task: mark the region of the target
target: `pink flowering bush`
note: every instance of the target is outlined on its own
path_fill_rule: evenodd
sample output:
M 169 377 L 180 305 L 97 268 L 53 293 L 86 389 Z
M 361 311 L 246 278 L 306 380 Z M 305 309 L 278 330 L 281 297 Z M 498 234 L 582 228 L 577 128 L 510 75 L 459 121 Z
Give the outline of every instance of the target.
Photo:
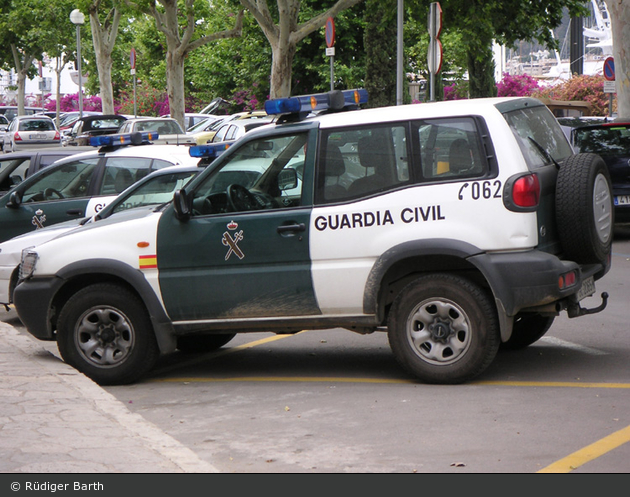
M 79 110 L 79 98 L 78 93 L 74 94 L 69 94 L 62 97 L 60 101 L 60 112 L 67 112 Z M 102 112 L 102 102 L 100 97 L 96 96 L 89 97 L 85 96 L 83 98 L 83 111 L 93 111 Z M 45 103 L 44 108 L 49 111 L 56 111 L 56 100 L 49 100 Z
M 526 74 L 518 75 L 510 75 L 504 72 L 502 81 L 496 84 L 499 97 L 512 96 L 530 96 L 539 89 L 539 84 L 537 80 L 531 76 Z
M 538 90 L 531 96 L 569 101 L 587 101 L 591 106 L 591 115 L 596 116 L 608 116 L 610 95 L 603 92 L 605 78 L 601 75 L 574 75 L 571 79 L 551 87 Z M 616 112 L 617 105 L 616 98 L 614 94 L 613 103 L 613 112 Z
M 444 86 L 444 100 L 459 100 L 468 98 L 468 82 L 461 80 L 455 82 L 449 86 Z

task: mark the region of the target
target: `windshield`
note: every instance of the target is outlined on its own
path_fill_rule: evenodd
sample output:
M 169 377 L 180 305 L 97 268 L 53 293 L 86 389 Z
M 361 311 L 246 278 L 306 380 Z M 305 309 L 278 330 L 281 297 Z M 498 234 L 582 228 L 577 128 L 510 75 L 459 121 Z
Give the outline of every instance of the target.
M 523 108 L 509 112 L 503 114 L 517 140 L 520 148 L 530 169 L 535 169 L 551 163 L 547 155 L 557 162 L 564 160 L 573 153 L 570 145 L 557 120 L 545 106 L 537 106 L 529 108 Z M 541 151 L 541 147 L 546 153 Z
M 167 174 L 162 174 L 151 178 L 137 187 L 127 194 L 119 197 L 101 212 L 98 217 L 104 218 L 114 213 L 133 208 L 154 205 L 160 205 L 171 201 L 173 197 L 174 192 L 184 187 L 199 171 L 183 171 Z

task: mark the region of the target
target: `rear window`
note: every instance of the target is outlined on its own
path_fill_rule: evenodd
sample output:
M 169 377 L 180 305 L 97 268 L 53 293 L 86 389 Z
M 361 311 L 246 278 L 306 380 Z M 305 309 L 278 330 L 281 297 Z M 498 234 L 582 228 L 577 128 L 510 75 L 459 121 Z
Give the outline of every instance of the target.
M 55 130 L 54 124 L 52 120 L 22 120 L 19 125 L 19 131 L 51 131 Z
M 595 153 L 601 155 L 630 155 L 630 125 L 616 126 L 606 126 L 595 128 L 578 128 L 573 131 L 574 135 L 574 144 L 577 151 L 587 153 Z
M 504 113 L 504 117 L 508 123 L 517 141 L 529 168 L 533 169 L 547 165 L 551 162 L 545 155 L 546 151 L 555 161 L 560 162 L 573 154 L 571 147 L 557 120 L 545 105 L 535 107 L 523 108 Z

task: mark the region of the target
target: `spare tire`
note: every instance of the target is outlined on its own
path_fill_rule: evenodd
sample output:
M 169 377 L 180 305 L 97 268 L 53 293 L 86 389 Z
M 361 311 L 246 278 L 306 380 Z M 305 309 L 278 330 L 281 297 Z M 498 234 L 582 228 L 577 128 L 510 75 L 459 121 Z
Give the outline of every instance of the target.
M 611 181 L 608 169 L 602 158 L 598 154 L 583 153 L 570 156 L 559 168 L 556 187 L 556 221 L 561 245 L 566 258 L 581 264 L 606 263 L 612 247 L 614 216 Z

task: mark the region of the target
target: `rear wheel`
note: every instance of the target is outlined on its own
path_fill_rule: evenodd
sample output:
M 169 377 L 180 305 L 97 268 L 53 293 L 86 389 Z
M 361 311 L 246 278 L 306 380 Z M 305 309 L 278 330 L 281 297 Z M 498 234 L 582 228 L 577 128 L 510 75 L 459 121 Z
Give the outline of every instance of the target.
M 555 316 L 544 316 L 537 314 L 519 314 L 514 319 L 513 329 L 511 337 L 505 342 L 501 343 L 501 349 L 508 350 L 515 350 L 522 349 L 534 343 L 544 336 L 553 324 Z
M 96 284 L 84 288 L 71 297 L 60 312 L 57 329 L 57 339 L 59 351 L 65 361 L 101 385 L 126 384 L 136 381 L 153 367 L 159 356 L 159 351 L 149 316 L 143 304 L 135 294 L 123 287 L 113 284 Z
M 470 380 L 485 370 L 496 356 L 500 343 L 498 320 L 492 300 L 486 291 L 464 278 L 446 274 L 436 274 L 419 278 L 405 287 L 394 301 L 390 314 L 388 329 L 389 342 L 396 359 L 403 368 L 424 382 L 431 383 L 453 384 Z

